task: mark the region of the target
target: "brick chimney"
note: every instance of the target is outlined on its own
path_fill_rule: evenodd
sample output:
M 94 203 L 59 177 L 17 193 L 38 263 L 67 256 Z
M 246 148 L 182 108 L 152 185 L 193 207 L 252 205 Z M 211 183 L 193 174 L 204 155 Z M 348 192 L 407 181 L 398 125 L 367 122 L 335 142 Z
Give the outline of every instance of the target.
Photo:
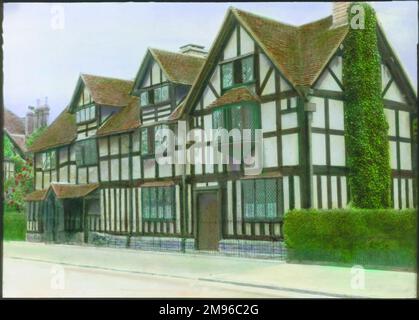
M 332 14 L 333 18 L 333 23 L 332 28 L 338 27 L 344 25 L 348 23 L 347 11 L 349 6 L 352 2 L 334 2 L 333 5 L 333 10 Z
M 206 57 L 208 53 L 208 52 L 204 50 L 205 47 L 200 45 L 192 44 L 188 44 L 180 47 L 180 52 L 184 54 L 193 55 L 191 56 Z
M 33 112 L 34 108 L 33 106 L 29 106 L 28 109 L 30 110 L 26 113 L 25 122 L 25 135 L 28 136 L 34 131 L 34 114 Z

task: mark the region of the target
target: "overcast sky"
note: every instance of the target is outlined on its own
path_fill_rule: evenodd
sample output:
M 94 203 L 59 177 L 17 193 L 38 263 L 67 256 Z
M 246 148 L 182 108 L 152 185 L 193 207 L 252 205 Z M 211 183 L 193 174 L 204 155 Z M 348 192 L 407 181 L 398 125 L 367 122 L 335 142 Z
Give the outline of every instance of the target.
M 203 44 L 208 49 L 211 45 L 220 27 L 229 6 L 260 14 L 287 23 L 299 25 L 330 15 L 332 8 L 332 3 L 237 3 L 114 3 L 32 4 L 28 3 L 16 4 L 4 3 L 3 35 L 4 39 L 4 98 L 5 106 L 21 116 L 25 115 L 28 105 L 36 105 L 36 99 L 47 96 L 51 111 L 50 121 L 55 118 L 68 103 L 74 90 L 79 73 L 89 73 L 133 80 L 148 46 L 177 51 L 180 46 L 189 43 Z M 390 41 L 415 87 L 417 77 L 416 45 L 418 36 L 417 1 L 372 3 Z

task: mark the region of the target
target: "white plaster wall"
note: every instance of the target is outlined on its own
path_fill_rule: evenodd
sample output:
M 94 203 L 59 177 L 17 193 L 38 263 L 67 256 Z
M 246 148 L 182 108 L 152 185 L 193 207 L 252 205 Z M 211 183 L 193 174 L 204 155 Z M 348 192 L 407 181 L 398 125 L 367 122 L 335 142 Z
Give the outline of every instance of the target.
M 226 46 L 224 50 L 224 59 L 228 59 L 233 58 L 237 56 L 237 34 L 236 29 L 234 29 Z
M 330 135 L 330 157 L 331 165 L 334 166 L 345 166 L 345 143 L 344 136 L 334 135 Z
M 277 147 L 277 137 L 271 137 L 269 138 L 264 138 L 263 141 L 263 167 L 267 168 L 271 167 L 275 167 L 278 166 L 278 161 L 277 152 L 278 154 Z
M 281 119 L 281 129 L 283 130 L 288 129 L 295 128 L 298 126 L 297 113 L 295 112 L 290 113 L 282 114 Z
M 261 106 L 261 118 L 262 132 L 268 132 L 275 131 L 276 129 L 276 106 L 275 101 L 270 101 L 272 102 L 262 103 Z
M 411 145 L 410 143 L 400 142 L 400 162 L 401 160 L 400 166 L 402 170 L 410 170 L 412 169 L 411 150 Z
M 312 136 L 312 143 L 313 149 L 312 147 L 313 152 L 312 153 L 313 164 L 316 165 L 326 165 L 326 139 L 324 134 L 313 133 Z
M 108 161 L 101 161 L 100 164 L 100 169 L 101 181 L 109 181 L 108 163 Z
M 409 138 L 410 138 L 410 116 L 408 112 L 404 111 L 399 111 L 399 133 L 400 137 Z
M 396 136 L 396 130 L 395 115 L 395 111 L 391 109 L 385 108 L 384 107 L 384 111 L 386 118 L 387 122 L 389 126 L 389 130 L 388 132 L 389 136 Z
M 312 127 L 323 128 L 325 128 L 325 113 L 324 98 L 316 97 L 312 97 L 310 101 L 310 102 L 315 103 L 316 107 L 316 111 L 314 112 L 313 113 Z
M 298 135 L 298 133 L 294 133 L 292 134 L 282 135 L 282 158 L 283 166 L 296 165 L 298 165 L 299 161 Z
M 329 108 L 329 125 L 330 129 L 343 130 L 344 130 L 344 106 L 343 101 L 331 99 L 328 100 Z
M 252 53 L 254 50 L 254 43 L 253 41 L 247 32 L 240 26 L 240 49 L 241 55 Z

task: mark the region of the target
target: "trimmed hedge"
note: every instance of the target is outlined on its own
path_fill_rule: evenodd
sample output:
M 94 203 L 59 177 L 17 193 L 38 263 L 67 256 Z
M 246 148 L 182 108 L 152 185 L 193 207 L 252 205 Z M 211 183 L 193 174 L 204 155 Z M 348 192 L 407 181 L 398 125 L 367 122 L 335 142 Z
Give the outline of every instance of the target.
M 363 7 L 365 15 L 365 29 L 355 29 L 349 28 L 348 34 L 343 45 L 343 82 L 345 97 L 345 141 L 347 153 L 347 165 L 350 170 L 348 181 L 351 192 L 351 199 L 353 207 L 374 209 L 390 207 L 391 175 L 388 134 L 388 126 L 384 112 L 384 107 L 381 92 L 381 67 L 377 36 L 377 23 L 374 9 L 366 3 L 352 3 L 351 8 L 355 5 Z M 349 8 L 348 13 L 351 20 L 353 16 Z
M 20 240 L 24 241 L 26 238 L 26 216 L 24 212 L 10 211 L 4 211 L 4 240 Z
M 407 268 L 415 268 L 417 247 L 416 242 L 416 210 L 411 210 L 375 209 L 349 209 L 313 210 L 297 210 L 289 212 L 285 215 L 284 230 L 284 235 L 288 253 L 288 259 L 292 261 L 307 261 L 344 263 L 378 267 L 383 266 Z

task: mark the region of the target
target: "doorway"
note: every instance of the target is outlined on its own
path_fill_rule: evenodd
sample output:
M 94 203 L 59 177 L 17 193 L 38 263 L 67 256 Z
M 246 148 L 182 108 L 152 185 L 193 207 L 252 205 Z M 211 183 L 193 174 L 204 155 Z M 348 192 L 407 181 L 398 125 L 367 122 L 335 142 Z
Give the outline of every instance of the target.
M 198 239 L 198 249 L 201 250 L 215 251 L 218 250 L 219 243 L 220 237 L 220 204 L 221 202 L 218 195 L 218 191 L 200 192 L 197 195 L 197 200 L 198 234 L 197 241 Z

